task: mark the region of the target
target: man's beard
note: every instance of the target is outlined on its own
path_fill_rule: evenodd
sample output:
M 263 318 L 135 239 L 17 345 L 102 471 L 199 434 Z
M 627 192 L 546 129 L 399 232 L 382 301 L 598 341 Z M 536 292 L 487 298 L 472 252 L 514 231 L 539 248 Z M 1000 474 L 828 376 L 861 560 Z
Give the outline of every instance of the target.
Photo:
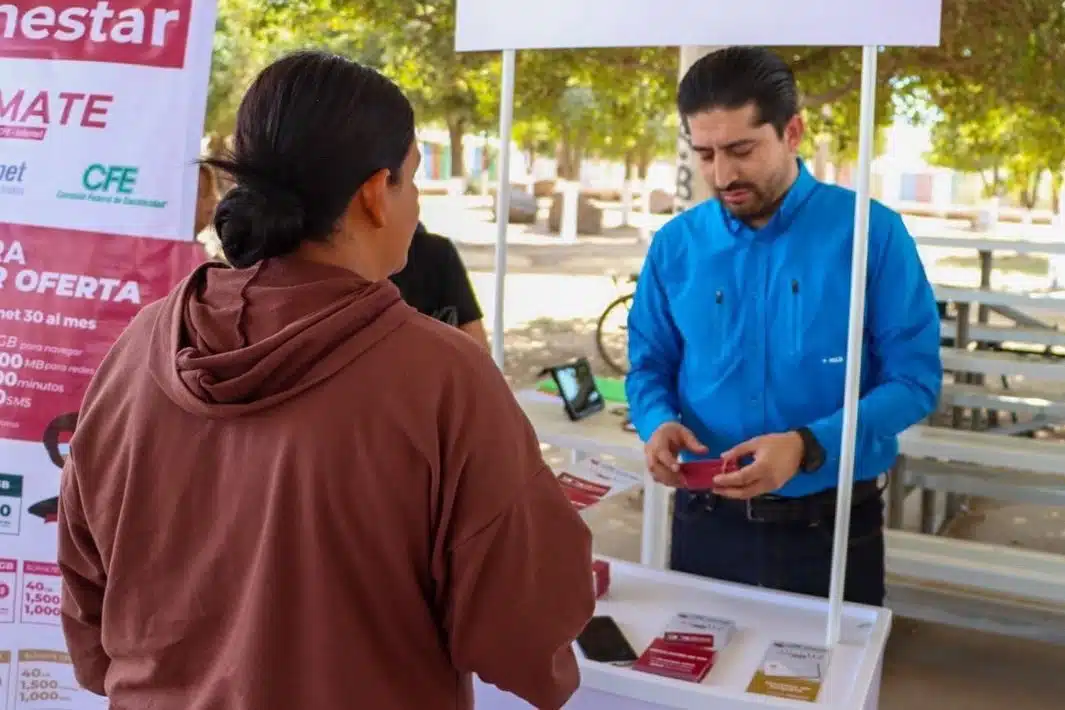
M 775 187 L 769 190 L 747 183 L 735 182 L 718 191 L 718 194 L 734 190 L 744 190 L 750 193 L 751 198 L 739 209 L 730 206 L 723 201 L 722 204 L 728 212 L 737 218 L 746 221 L 753 221 L 766 219 L 772 216 L 778 209 L 787 193 L 786 189 L 780 190 Z M 769 194 L 776 195 L 770 198 Z

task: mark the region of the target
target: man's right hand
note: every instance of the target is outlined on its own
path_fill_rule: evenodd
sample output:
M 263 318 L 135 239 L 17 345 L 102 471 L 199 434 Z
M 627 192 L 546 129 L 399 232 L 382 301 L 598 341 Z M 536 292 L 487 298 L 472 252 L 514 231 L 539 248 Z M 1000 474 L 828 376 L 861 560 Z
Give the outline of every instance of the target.
M 675 488 L 684 486 L 684 480 L 680 472 L 679 454 L 683 451 L 704 455 L 708 450 L 689 429 L 677 422 L 666 422 L 657 429 L 645 445 L 645 459 L 647 468 L 657 482 Z

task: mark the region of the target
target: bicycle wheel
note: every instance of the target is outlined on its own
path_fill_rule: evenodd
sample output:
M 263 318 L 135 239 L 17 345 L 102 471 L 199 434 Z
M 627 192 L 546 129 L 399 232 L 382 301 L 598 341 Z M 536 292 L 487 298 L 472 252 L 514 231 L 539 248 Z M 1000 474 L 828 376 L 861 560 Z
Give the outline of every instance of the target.
M 631 293 L 619 297 L 612 301 L 604 310 L 598 320 L 596 328 L 596 343 L 599 354 L 606 365 L 618 375 L 623 375 L 627 374 L 629 367 L 627 356 L 627 318 L 635 295 Z

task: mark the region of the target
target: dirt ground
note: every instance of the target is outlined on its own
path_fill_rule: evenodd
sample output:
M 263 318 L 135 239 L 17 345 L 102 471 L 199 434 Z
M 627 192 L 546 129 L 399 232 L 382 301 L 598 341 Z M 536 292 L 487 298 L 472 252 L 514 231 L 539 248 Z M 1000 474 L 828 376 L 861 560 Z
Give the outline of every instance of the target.
M 597 355 L 594 339 L 595 321 L 605 304 L 624 291 L 609 276 L 638 270 L 644 248 L 631 228 L 612 227 L 606 236 L 571 245 L 559 244 L 541 229 L 512 229 L 508 276 L 505 288 L 506 377 L 516 386 L 530 385 L 543 367 L 581 355 L 590 357 L 598 372 L 606 372 Z M 1065 648 L 898 619 L 888 647 L 880 708 L 887 710 L 1049 710 L 1065 707 Z M 1035 506 L 1002 505 L 991 501 L 973 501 L 968 512 L 952 529 L 952 533 L 969 539 L 1020 546 L 1065 554 L 1065 511 Z M 457 240 L 491 329 L 494 315 L 493 230 L 483 204 L 460 212 L 432 202 L 422 214 L 428 226 Z M 637 498 L 609 500 L 588 515 L 600 552 L 630 560 L 638 557 L 641 513 Z M 933 281 L 975 286 L 979 281 L 973 256 L 951 250 L 921 250 Z M 993 282 L 998 288 L 1039 288 L 1046 278 L 1045 262 L 1030 259 L 1005 261 Z M 561 451 L 548 454 L 561 462 Z

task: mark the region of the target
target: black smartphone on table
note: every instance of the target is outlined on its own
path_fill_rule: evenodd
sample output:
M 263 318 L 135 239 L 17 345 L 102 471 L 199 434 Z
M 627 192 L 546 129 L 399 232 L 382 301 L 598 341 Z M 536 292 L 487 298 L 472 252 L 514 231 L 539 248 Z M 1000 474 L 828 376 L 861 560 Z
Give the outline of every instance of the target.
M 546 368 L 542 374 L 550 374 L 555 382 L 569 419 L 573 421 L 578 421 L 605 409 L 605 401 L 599 391 L 588 359 L 582 357 L 573 362 Z
M 621 665 L 631 664 L 637 662 L 638 656 L 614 620 L 608 616 L 596 616 L 591 619 L 577 638 L 577 645 L 584 656 L 589 660 L 608 664 Z

